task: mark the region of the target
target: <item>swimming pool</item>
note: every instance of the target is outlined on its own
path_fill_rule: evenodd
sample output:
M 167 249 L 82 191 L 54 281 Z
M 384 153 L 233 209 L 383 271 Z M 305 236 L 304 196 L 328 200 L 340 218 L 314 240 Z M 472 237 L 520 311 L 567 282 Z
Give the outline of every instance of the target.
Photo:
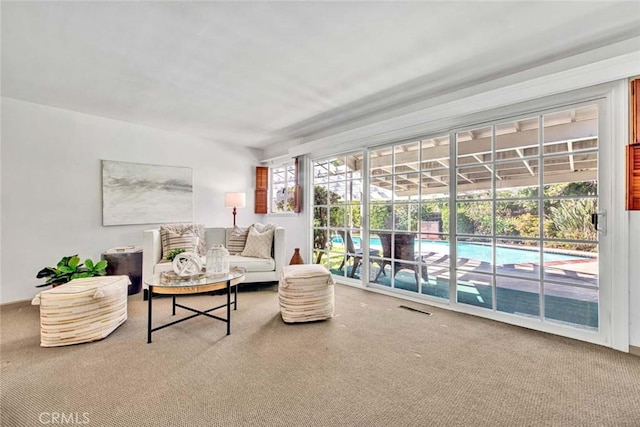
M 498 246 L 496 250 L 496 264 L 499 265 L 523 263 L 540 263 L 540 255 L 538 250 L 532 250 L 503 246 Z M 484 262 L 492 263 L 492 247 L 488 245 L 463 242 L 459 242 L 457 248 L 457 258 L 464 258 L 477 260 Z M 418 239 L 415 239 L 415 252 L 421 251 L 422 254 L 435 253 L 445 255 L 449 255 L 449 241 L 422 240 L 420 246 Z M 544 255 L 544 262 L 558 261 L 585 260 L 591 259 L 591 257 L 568 254 L 554 253 L 545 250 Z M 380 238 L 373 236 L 370 240 L 370 247 L 376 249 L 382 250 Z M 356 247 L 360 247 L 360 237 L 353 237 L 353 242 Z M 339 244 L 343 242 L 339 235 L 331 241 Z

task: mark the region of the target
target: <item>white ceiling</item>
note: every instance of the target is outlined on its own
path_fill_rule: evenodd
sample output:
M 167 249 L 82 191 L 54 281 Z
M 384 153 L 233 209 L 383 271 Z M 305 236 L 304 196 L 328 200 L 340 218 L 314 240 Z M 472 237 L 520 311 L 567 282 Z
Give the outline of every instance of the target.
M 212 140 L 259 148 L 317 131 L 323 127 L 352 119 L 349 108 L 375 100 L 376 108 L 385 108 L 385 100 L 409 102 L 412 94 L 406 88 L 420 88 L 421 94 L 436 93 L 507 74 L 636 36 L 640 33 L 640 2 L 567 2 L 2 2 L 2 95 L 9 97 L 208 138 Z

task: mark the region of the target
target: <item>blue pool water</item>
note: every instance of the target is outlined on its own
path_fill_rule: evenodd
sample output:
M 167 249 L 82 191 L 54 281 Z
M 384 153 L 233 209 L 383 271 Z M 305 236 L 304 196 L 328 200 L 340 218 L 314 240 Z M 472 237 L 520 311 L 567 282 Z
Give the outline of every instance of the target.
M 540 253 L 536 250 L 529 250 L 510 247 L 498 246 L 496 250 L 496 264 L 500 265 L 522 263 L 540 263 Z M 487 245 L 463 242 L 459 242 L 457 248 L 457 258 L 464 258 L 477 260 L 490 263 L 492 262 L 492 247 Z M 432 252 L 447 255 L 449 254 L 449 241 L 444 241 L 422 240 L 420 246 L 417 238 L 415 241 L 415 252 L 425 254 Z M 578 260 L 588 258 L 575 255 L 553 253 L 545 251 L 544 256 L 544 262 L 557 261 Z M 377 236 L 370 239 L 370 247 L 377 249 L 382 250 L 381 241 Z M 360 247 L 360 237 L 353 237 L 353 242 L 356 247 Z M 343 243 L 339 235 L 333 239 L 333 243 Z

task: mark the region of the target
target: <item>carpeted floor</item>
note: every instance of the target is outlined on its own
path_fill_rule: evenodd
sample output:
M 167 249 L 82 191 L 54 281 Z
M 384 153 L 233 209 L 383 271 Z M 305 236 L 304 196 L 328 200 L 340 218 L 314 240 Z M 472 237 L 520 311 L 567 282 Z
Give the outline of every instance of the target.
M 533 426 L 640 426 L 640 358 L 610 349 L 380 295 L 337 284 L 335 318 L 322 322 L 288 325 L 281 321 L 275 287 L 240 293 L 238 311 L 232 313 L 232 334 L 225 337 L 225 324 L 202 316 L 154 333 L 152 344 L 146 344 L 146 305 L 140 294 L 129 297 L 128 321 L 103 341 L 67 347 L 39 348 L 39 315 L 37 306 L 8 307 L 1 310 L 1 423 L 2 427 L 54 425 L 54 421 L 95 426 Z M 170 320 L 170 298 L 155 300 L 156 323 Z M 218 296 L 185 297 L 189 303 L 205 309 Z M 404 309 L 398 306 L 407 305 L 432 312 L 432 316 Z

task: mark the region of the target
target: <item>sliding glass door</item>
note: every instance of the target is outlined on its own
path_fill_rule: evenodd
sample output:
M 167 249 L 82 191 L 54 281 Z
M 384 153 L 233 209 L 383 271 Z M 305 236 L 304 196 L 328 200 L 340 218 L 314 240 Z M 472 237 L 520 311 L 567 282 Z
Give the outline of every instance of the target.
M 372 286 L 383 286 L 403 292 L 420 294 L 443 299 L 449 299 L 449 135 L 435 137 L 396 144 L 370 150 L 369 173 L 369 232 L 372 251 L 370 256 L 372 274 L 370 282 Z
M 455 223 L 457 302 L 515 315 L 595 330 L 599 326 L 598 233 L 594 222 L 603 216 L 598 214 L 598 105 L 586 105 L 460 131 L 456 131 L 456 219 Z
M 347 282 L 452 305 L 459 310 L 571 336 L 564 329 L 604 335 L 602 317 L 610 309 L 602 306 L 601 247 L 605 236 L 607 204 L 600 193 L 602 182 L 598 166 L 601 148 L 599 130 L 603 103 L 595 102 L 554 109 L 458 129 L 442 134 L 389 144 L 313 162 L 313 218 L 314 262 L 324 265 Z
M 355 153 L 314 162 L 312 184 L 314 192 L 313 197 L 313 253 L 314 263 L 325 265 L 333 274 L 356 279 L 360 278 L 362 268 L 361 261 L 363 260 L 361 227 L 363 180 L 362 173 L 363 153 Z

